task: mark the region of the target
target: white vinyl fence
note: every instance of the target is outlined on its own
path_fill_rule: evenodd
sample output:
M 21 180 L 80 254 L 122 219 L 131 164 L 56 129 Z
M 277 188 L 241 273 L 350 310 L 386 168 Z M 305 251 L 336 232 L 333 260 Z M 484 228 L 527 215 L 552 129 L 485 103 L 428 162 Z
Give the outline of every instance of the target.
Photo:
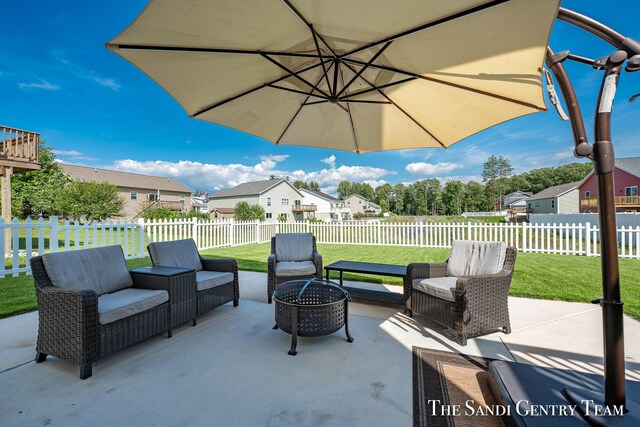
M 50 252 L 72 250 L 118 244 L 122 246 L 127 258 L 146 257 L 146 245 L 150 242 L 194 238 L 199 249 L 208 249 L 268 242 L 276 233 L 293 232 L 312 232 L 319 243 L 388 246 L 406 246 L 440 248 L 449 248 L 453 240 L 463 239 L 470 240 L 503 241 L 523 252 L 599 256 L 598 227 L 589 224 L 528 224 L 418 223 L 393 223 L 352 221 L 324 223 L 289 222 L 283 223 L 248 221 L 201 221 L 194 219 L 160 220 L 139 220 L 135 222 L 100 222 L 91 224 L 69 223 L 59 223 L 56 217 L 46 220 L 19 222 L 16 218 L 9 225 L 0 220 L 0 242 L 4 241 L 5 233 L 11 233 L 11 251 L 5 250 L 5 263 L 0 264 L 0 277 L 10 274 L 30 273 L 29 261 L 32 256 Z M 640 258 L 640 226 L 630 227 L 618 227 L 618 242 L 620 258 Z

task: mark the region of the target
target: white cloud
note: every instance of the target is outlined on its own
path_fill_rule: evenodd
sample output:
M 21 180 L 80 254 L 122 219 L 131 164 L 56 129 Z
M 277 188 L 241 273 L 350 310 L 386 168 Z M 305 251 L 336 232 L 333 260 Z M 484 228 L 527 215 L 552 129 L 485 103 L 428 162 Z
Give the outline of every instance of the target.
M 433 164 L 422 162 L 408 164 L 405 169 L 409 174 L 414 175 L 426 175 L 430 176 L 442 174 L 450 172 L 456 169 L 463 168 L 463 164 L 455 163 L 442 162 L 435 164 Z
M 25 83 L 23 82 L 18 84 L 18 87 L 22 89 L 40 89 L 50 91 L 56 91 L 60 89 L 60 86 L 51 83 L 45 80 L 38 77 L 39 83 Z
M 328 157 L 321 160 L 321 162 L 327 164 L 333 169 L 335 168 L 335 163 L 336 159 L 335 155 L 332 155 Z
M 345 180 L 358 182 L 383 183 L 382 177 L 395 174 L 395 172 L 380 168 L 365 166 L 341 166 L 337 168 L 328 168 L 309 172 L 302 170 L 287 171 L 277 168 L 277 163 L 285 160 L 289 156 L 260 156 L 260 162 L 253 165 L 237 164 L 211 164 L 188 161 L 169 162 L 165 161 L 148 161 L 142 162 L 130 159 L 116 160 L 108 169 L 174 178 L 175 179 L 193 189 L 217 190 L 232 187 L 243 182 L 269 179 L 271 175 L 280 177 L 289 176 L 292 180 L 317 181 L 324 192 L 335 193 L 339 182 Z
M 552 159 L 558 161 L 570 160 L 574 158 L 574 147 L 569 147 L 569 148 L 564 150 L 564 151 L 557 153 L 552 156 Z
M 121 85 L 111 78 L 103 78 L 96 76 L 87 76 L 85 77 L 89 79 L 100 85 L 106 87 L 115 91 L 118 91 L 121 87 Z
M 58 155 L 75 156 L 80 156 L 84 154 L 80 152 L 75 150 L 54 150 L 56 149 L 52 150 L 54 154 Z

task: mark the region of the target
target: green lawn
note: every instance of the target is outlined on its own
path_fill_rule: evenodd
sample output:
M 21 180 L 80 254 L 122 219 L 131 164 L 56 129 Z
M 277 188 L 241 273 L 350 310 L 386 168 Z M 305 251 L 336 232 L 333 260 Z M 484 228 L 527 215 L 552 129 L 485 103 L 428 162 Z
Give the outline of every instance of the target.
M 530 298 L 586 302 L 601 296 L 600 259 L 591 257 L 541 254 L 519 253 L 516 262 L 516 267 L 510 291 L 510 295 Z M 440 262 L 446 260 L 449 249 L 344 245 L 318 244 L 318 250 L 322 254 L 325 265 L 341 259 L 396 264 L 407 264 L 411 262 Z M 36 309 L 32 276 L 19 276 L 21 277 L 0 279 L 0 318 Z M 269 243 L 251 245 L 203 251 L 204 256 L 232 257 L 236 259 L 241 270 L 266 272 Z M 620 259 L 620 268 L 623 300 L 625 312 L 640 321 L 640 260 L 630 260 Z M 398 278 L 349 274 L 345 273 L 345 279 L 379 283 L 383 282 L 400 285 L 402 280 Z M 129 268 L 133 268 L 150 264 L 149 258 L 128 261 Z

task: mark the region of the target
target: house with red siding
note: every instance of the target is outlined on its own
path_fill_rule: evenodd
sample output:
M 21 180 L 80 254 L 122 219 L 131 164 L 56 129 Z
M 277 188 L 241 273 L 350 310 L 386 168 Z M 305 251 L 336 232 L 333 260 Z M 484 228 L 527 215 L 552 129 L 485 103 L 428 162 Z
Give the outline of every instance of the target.
M 615 202 L 617 212 L 640 212 L 640 197 L 637 190 L 640 186 L 640 157 L 635 157 L 631 158 L 616 158 L 614 174 Z M 598 211 L 597 188 L 596 186 L 597 178 L 592 170 L 580 184 L 579 189 L 580 212 L 585 213 Z

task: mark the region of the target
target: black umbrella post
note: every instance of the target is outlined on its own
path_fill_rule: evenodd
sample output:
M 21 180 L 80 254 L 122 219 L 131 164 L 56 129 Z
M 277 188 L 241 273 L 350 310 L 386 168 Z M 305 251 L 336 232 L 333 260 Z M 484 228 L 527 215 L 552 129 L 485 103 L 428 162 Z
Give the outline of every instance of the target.
M 613 172 L 615 168 L 615 160 L 610 128 L 611 112 L 618 81 L 623 65 L 627 62 L 626 71 L 631 72 L 640 70 L 640 44 L 633 39 L 627 38 L 600 23 L 580 14 L 561 8 L 558 14 L 558 19 L 568 22 L 590 32 L 614 46 L 618 50 L 607 57 L 595 60 L 573 55 L 567 51 L 555 54 L 549 47 L 546 62 L 553 72 L 563 93 L 570 114 L 575 143 L 575 156 L 580 157 L 589 157 L 594 163 L 594 167 L 597 178 L 603 297 L 592 301 L 602 306 L 603 320 L 604 362 L 604 396 L 578 389 L 568 388 L 564 390 L 568 398 L 579 406 L 586 399 L 603 403 L 609 407 L 630 408 L 626 400 L 624 352 L 623 314 L 620 290 L 615 200 L 614 194 Z M 592 147 L 588 145 L 581 112 L 575 93 L 562 63 L 566 59 L 588 64 L 599 70 L 605 70 L 597 102 L 595 117 L 595 141 Z M 631 418 L 637 419 L 640 414 L 634 413 Z

